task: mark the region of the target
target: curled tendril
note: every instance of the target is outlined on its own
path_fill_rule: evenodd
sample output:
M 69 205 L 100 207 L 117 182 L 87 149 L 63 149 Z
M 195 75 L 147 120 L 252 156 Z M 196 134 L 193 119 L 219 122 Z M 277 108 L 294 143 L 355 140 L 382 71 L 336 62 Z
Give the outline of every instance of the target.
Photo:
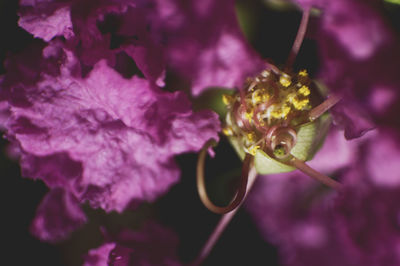
M 240 179 L 240 183 L 234 198 L 228 205 L 224 207 L 216 206 L 209 198 L 206 191 L 205 181 L 204 174 L 204 167 L 206 155 L 209 148 L 216 145 L 216 141 L 214 139 L 210 139 L 203 147 L 199 154 L 197 165 L 197 185 L 198 191 L 200 198 L 203 203 L 207 208 L 215 213 L 220 214 L 224 214 L 229 212 L 235 209 L 240 205 L 244 198 L 246 194 L 247 185 L 248 181 L 248 176 L 251 163 L 253 158 L 250 154 L 246 154 L 245 158 L 243 162 L 241 178 Z

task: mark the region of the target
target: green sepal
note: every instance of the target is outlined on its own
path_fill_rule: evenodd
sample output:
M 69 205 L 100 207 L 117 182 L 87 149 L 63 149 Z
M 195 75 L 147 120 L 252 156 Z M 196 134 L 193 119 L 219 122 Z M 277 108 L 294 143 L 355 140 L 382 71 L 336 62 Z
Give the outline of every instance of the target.
M 302 125 L 297 130 L 297 142 L 290 153 L 297 158 L 304 161 L 308 161 L 312 159 L 316 153 L 321 147 L 328 132 L 331 122 L 331 117 L 328 112 L 326 113 L 316 120 Z M 295 168 L 282 163 L 271 157 L 262 150 L 257 150 L 257 151 L 254 157 L 254 164 L 256 169 L 259 174 L 269 174 L 289 172 L 295 170 Z M 229 141 L 234 148 L 241 160 L 243 160 L 245 156 L 245 152 L 237 140 L 233 137 L 229 137 Z
M 319 150 L 328 132 L 331 121 L 330 115 L 327 112 L 314 122 L 310 122 L 301 126 L 297 131 L 297 141 L 296 145 L 292 148 L 291 154 L 297 158 L 303 161 L 308 161 L 312 159 L 317 151 Z
M 328 112 L 315 121 L 304 124 L 297 130 L 297 141 L 296 145 L 292 148 L 291 154 L 297 158 L 304 161 L 308 161 L 312 159 L 315 154 L 321 147 L 329 129 L 331 121 L 330 115 L 329 116 Z M 255 168 L 259 174 L 269 174 L 289 172 L 295 170 L 295 168 L 280 162 L 272 158 L 264 152 L 259 149 L 256 153 L 254 160 Z
M 295 168 L 291 166 L 282 163 L 272 158 L 262 150 L 257 150 L 257 151 L 254 157 L 254 165 L 257 171 L 257 173 L 262 174 L 269 174 L 280 173 L 289 172 L 295 170 Z

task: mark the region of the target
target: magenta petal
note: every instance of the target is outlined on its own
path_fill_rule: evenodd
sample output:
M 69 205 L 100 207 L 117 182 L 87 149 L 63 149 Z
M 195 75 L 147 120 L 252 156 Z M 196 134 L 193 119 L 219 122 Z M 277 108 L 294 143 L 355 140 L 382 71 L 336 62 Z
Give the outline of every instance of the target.
M 366 152 L 366 159 L 365 166 L 371 180 L 377 185 L 383 187 L 396 187 L 400 185 L 400 149 L 399 140 L 393 132 L 388 132 L 384 130 L 380 130 L 373 139 L 373 141 L 370 141 Z
M 364 3 L 352 0 L 340 0 L 336 1 L 326 1 L 326 5 L 324 8 L 323 25 L 323 30 L 332 35 L 342 44 L 355 59 L 365 59 L 370 57 L 387 42 L 391 40 L 390 32 L 385 28 L 387 28 L 382 19 L 380 18 L 379 13 L 374 10 L 372 4 Z
M 375 127 L 374 123 L 371 120 L 368 115 L 363 109 L 355 105 L 357 104 L 345 100 L 333 108 L 332 112 L 334 119 L 334 123 L 340 127 L 344 128 L 345 134 L 346 139 L 352 139 L 360 137 Z
M 209 87 L 216 86 L 231 88 L 242 86 L 244 81 L 248 76 L 252 76 L 263 68 L 264 64 L 260 57 L 249 46 L 239 28 L 234 7 L 234 1 L 230 0 L 191 2 L 189 4 L 184 1 L 163 1 L 158 1 L 159 14 L 155 20 L 166 37 L 167 59 L 172 69 L 176 71 L 191 85 L 193 94 L 198 95 Z
M 372 187 L 365 189 L 361 189 L 357 187 L 350 187 L 339 198 L 336 203 L 335 209 L 337 228 L 336 232 L 341 239 L 343 247 L 352 253 L 352 257 L 358 260 L 357 265 L 364 265 L 377 266 L 386 265 L 395 266 L 400 264 L 399 248 L 400 244 L 399 219 L 400 208 L 398 203 L 400 199 L 399 188 L 376 188 Z
M 86 221 L 86 217 L 84 213 L 80 208 L 78 200 L 68 192 L 61 188 L 54 188 L 43 199 L 37 210 L 36 216 L 33 221 L 31 226 L 31 230 L 34 235 L 43 241 L 54 242 L 60 241 L 66 239 L 70 233 L 83 225 Z
M 29 104 L 11 107 L 12 117 L 8 123 L 9 134 L 19 143 L 24 154 L 23 171 L 30 176 L 43 179 L 50 186 L 62 185 L 82 201 L 87 200 L 94 207 L 101 207 L 107 211 L 115 210 L 122 211 L 132 203 L 145 200 L 152 201 L 167 191 L 179 179 L 179 170 L 173 161 L 173 156 L 180 153 L 200 150 L 203 144 L 210 138 L 218 139 L 218 132 L 220 128 L 218 117 L 215 113 L 204 111 L 193 113 L 188 99 L 183 92 L 168 93 L 160 91 L 152 86 L 150 82 L 135 76 L 127 80 L 107 65 L 105 61 L 99 61 L 86 79 L 75 77 L 69 72 L 74 69 L 76 60 L 71 54 L 67 53 L 69 58 L 61 70 L 61 75 L 56 77 L 44 75 L 43 80 L 34 87 L 27 86 L 21 92 Z
M 109 261 L 109 257 L 111 252 L 115 247 L 117 243 L 106 243 L 101 246 L 97 248 L 89 250 L 88 254 L 84 257 L 85 262 L 84 262 L 83 266 L 107 266 Z
M 72 30 L 72 24 L 70 16 L 70 8 L 64 4 L 59 4 L 52 1 L 49 3 L 32 3 L 29 1 L 20 1 L 20 18 L 18 22 L 19 25 L 35 37 L 40 38 L 47 42 L 57 36 L 63 36 L 67 39 L 71 38 L 74 34 Z

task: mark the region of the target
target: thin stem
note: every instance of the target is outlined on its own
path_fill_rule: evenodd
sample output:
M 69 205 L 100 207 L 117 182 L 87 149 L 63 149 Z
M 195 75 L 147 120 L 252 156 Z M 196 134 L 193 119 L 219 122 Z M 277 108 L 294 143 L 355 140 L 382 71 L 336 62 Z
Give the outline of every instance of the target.
M 303 161 L 298 159 L 295 157 L 287 163 L 292 166 L 293 166 L 302 172 L 313 178 L 330 187 L 337 190 L 341 189 L 343 185 L 342 184 L 327 176 L 319 172 L 312 168 Z
M 233 210 L 239 206 L 243 199 L 246 193 L 246 189 L 248 180 L 248 174 L 252 157 L 251 155 L 247 154 L 246 155 L 243 163 L 240 184 L 234 199 L 231 202 L 231 203 L 224 207 L 217 206 L 211 202 L 211 201 L 208 197 L 206 190 L 204 174 L 204 165 L 207 152 L 209 147 L 216 144 L 215 140 L 211 139 L 206 143 L 202 149 L 199 154 L 197 165 L 197 185 L 198 191 L 200 198 L 203 203 L 207 208 L 215 213 L 220 214 L 224 214 Z
M 339 95 L 335 94 L 331 94 L 326 100 L 319 105 L 312 109 L 309 113 L 309 120 L 313 121 L 315 120 L 328 110 L 338 103 L 342 98 Z
M 190 265 L 195 266 L 200 265 L 208 256 L 218 240 L 223 232 L 238 210 L 241 205 L 244 201 L 252 187 L 257 177 L 257 173 L 254 167 L 252 167 L 249 172 L 248 177 L 249 175 L 249 181 L 247 185 L 246 193 L 244 198 L 237 208 L 230 212 L 223 215 L 212 233 L 203 247 L 195 261 Z
M 286 68 L 289 69 L 291 68 L 296 58 L 300 48 L 303 42 L 307 29 L 310 13 L 310 8 L 307 8 L 303 10 L 303 12 L 302 17 L 298 31 L 294 42 L 290 53 L 286 64 Z

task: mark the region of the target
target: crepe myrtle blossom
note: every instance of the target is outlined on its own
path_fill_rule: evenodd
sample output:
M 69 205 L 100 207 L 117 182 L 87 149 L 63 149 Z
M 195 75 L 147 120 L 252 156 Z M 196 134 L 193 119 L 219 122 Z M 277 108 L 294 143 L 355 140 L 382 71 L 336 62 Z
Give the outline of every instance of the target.
M 198 94 L 207 87 L 214 86 L 232 87 L 241 84 L 245 77 L 262 67 L 263 63 L 245 41 L 238 27 L 234 11 L 233 1 L 203 1 L 201 5 L 194 1 L 187 4 L 182 1 L 30 1 L 21 0 L 19 12 L 19 25 L 43 42 L 35 41 L 30 48 L 10 58 L 6 64 L 7 73 L 2 82 L 1 98 L 9 105 L 9 118 L 6 125 L 8 139 L 20 146 L 22 175 L 42 179 L 51 188 L 64 188 L 56 191 L 60 198 L 67 197 L 75 205 L 87 202 L 93 207 L 100 207 L 108 211 L 122 211 L 135 201 L 152 200 L 166 192 L 173 183 L 177 182 L 179 171 L 173 161 L 173 156 L 182 152 L 197 151 L 207 139 L 218 138 L 219 122 L 215 114 L 207 111 L 192 113 L 188 98 L 181 92 L 170 93 L 164 92 L 158 87 L 164 85 L 166 67 L 176 74 L 179 82 L 191 85 L 193 94 Z M 42 227 L 32 230 L 41 238 L 51 241 L 59 239 L 60 233 L 52 238 L 51 223 L 33 223 Z M 41 209 L 50 201 L 44 198 Z M 208 32 L 203 30 L 205 24 L 210 25 Z M 134 64 L 140 71 L 131 71 Z M 78 226 L 85 220 L 82 215 Z
M 343 190 L 336 194 L 304 179 L 301 173 L 295 172 L 287 174 L 265 176 L 259 179 L 246 205 L 265 238 L 279 247 L 282 265 L 399 265 L 400 261 L 399 250 L 400 238 L 397 197 L 399 192 L 400 172 L 398 165 L 400 151 L 398 119 L 394 116 L 399 101 L 398 92 L 399 77 L 395 74 L 399 60 L 392 60 L 399 57 L 398 49 L 399 44 L 390 28 L 380 14 L 377 1 L 297 1 L 304 5 L 312 5 L 321 8 L 321 27 L 317 37 L 321 53 L 321 70 L 318 76 L 333 90 L 343 91 L 344 99 L 333 111 L 335 118 L 354 122 L 353 127 L 346 127 L 345 138 L 359 137 L 369 125 L 377 125 L 377 129 L 356 140 L 346 142 L 342 136 L 332 138 L 334 130 L 328 135 L 323 147 L 310 165 L 331 176 L 336 176 L 344 185 Z
M 97 62 L 102 59 L 106 59 L 110 65 L 118 67 L 118 63 L 133 60 L 145 77 L 150 81 L 162 86 L 164 82 L 165 71 L 166 67 L 177 74 L 183 82 L 189 85 L 193 94 L 197 95 L 209 87 L 221 86 L 229 88 L 242 85 L 243 80 L 248 76 L 262 69 L 264 63 L 249 46 L 240 31 L 236 18 L 233 0 L 212 1 L 208 0 L 200 3 L 193 1 L 155 0 L 147 1 L 136 0 L 122 1 L 39 1 L 21 0 L 20 5 L 20 16 L 19 25 L 36 37 L 48 41 L 57 36 L 61 36 L 66 39 L 66 47 L 73 51 L 87 71 Z
M 242 90 L 224 98 L 228 108 L 224 131 L 244 162 L 241 184 L 233 201 L 226 207 L 214 206 L 207 197 L 204 187 L 204 163 L 205 149 L 201 152 L 198 167 L 199 193 L 205 205 L 214 212 L 226 213 L 207 242 L 199 256 L 199 262 L 206 256 L 252 185 L 257 174 L 271 174 L 293 171 L 294 167 L 332 187 L 338 189 L 340 195 L 347 193 L 346 200 L 351 200 L 351 190 L 364 182 L 369 182 L 371 192 L 397 183 L 399 178 L 395 162 L 399 151 L 394 137 L 385 140 L 385 130 L 367 136 L 358 141 L 347 143 L 343 137 L 340 141 L 342 147 L 336 147 L 340 134 L 333 138 L 331 133 L 325 141 L 317 142 L 324 134 L 323 116 L 315 116 L 323 123 L 309 131 L 303 121 L 314 121 L 313 114 L 319 107 L 311 107 L 313 93 L 305 71 L 294 73 L 290 69 L 299 46 L 296 39 L 287 63 L 282 71 L 273 66 L 248 81 Z M 311 8 L 320 8 L 319 29 L 315 35 L 320 51 L 321 69 L 316 77 L 328 87 L 333 95 L 340 95 L 340 103 L 331 97 L 320 105 L 323 112 L 332 107 L 332 116 L 337 129 L 344 129 L 344 138 L 349 139 L 359 138 L 377 126 L 393 127 L 395 123 L 383 115 L 392 109 L 397 102 L 397 89 L 399 78 L 392 66 L 390 57 L 399 58 L 398 43 L 393 32 L 381 16 L 376 1 L 363 2 L 357 1 L 297 1 L 306 13 Z M 285 265 L 358 265 L 369 262 L 369 258 L 374 257 L 361 252 L 357 258 L 347 254 L 349 250 L 343 250 L 343 260 L 339 257 L 326 262 L 324 254 L 344 249 L 340 246 L 342 240 L 335 236 L 336 225 L 324 224 L 338 214 L 330 211 L 329 206 L 334 206 L 337 193 L 327 191 L 309 180 L 296 181 L 305 176 L 296 172 L 266 177 L 265 186 L 256 185 L 256 190 L 249 195 L 259 196 L 258 206 L 251 199 L 248 205 L 260 227 L 267 232 L 267 239 L 277 244 L 282 252 Z M 371 156 L 368 164 L 359 167 L 359 159 L 368 157 L 362 153 L 364 147 L 382 142 L 383 146 L 393 149 L 372 149 L 368 155 L 380 158 L 387 152 L 394 155 L 393 160 L 389 159 L 381 165 L 375 164 Z M 363 172 L 364 167 L 370 168 L 375 174 L 364 175 L 366 180 L 354 179 L 353 171 Z M 332 150 L 326 148 L 320 151 L 308 165 L 297 163 L 312 159 L 315 152 L 312 147 L 317 147 L 323 143 Z M 371 261 L 376 261 L 374 265 L 382 265 L 385 255 L 382 251 Z M 386 167 L 393 170 L 386 178 L 377 167 Z M 344 187 L 333 180 L 327 179 L 325 173 L 344 183 Z M 298 34 L 305 34 L 302 22 L 306 20 L 304 14 Z M 283 218 L 269 214 L 271 210 L 287 216 Z M 305 217 L 299 227 L 291 228 L 292 224 Z M 316 248 L 315 255 L 306 248 L 308 244 Z M 365 16 L 372 18 L 368 23 L 363 23 Z M 358 151 L 349 157 L 351 147 Z M 288 122 L 274 123 L 274 119 L 281 119 Z M 397 247 L 385 254 L 396 254 Z M 275 186 L 281 188 L 275 193 L 271 193 Z M 391 260 L 390 265 L 398 265 L 397 260 Z M 299 245 L 293 243 L 293 239 L 299 239 Z M 376 70 L 379 75 L 369 75 Z M 252 158 L 254 162 L 255 173 L 252 168 Z M 363 215 L 372 215 L 367 210 Z M 304 120 L 304 114 L 308 114 L 308 119 Z M 354 201 L 363 200 L 364 195 Z
M 104 244 L 97 248 L 89 250 L 88 254 L 84 258 L 84 266 L 97 266 L 112 265 L 119 266 L 142 265 L 159 265 L 178 266 L 183 264 L 179 262 L 177 254 L 178 238 L 172 231 L 154 222 L 147 222 L 137 231 L 125 229 L 121 231 L 116 235 L 112 236 L 106 233 L 106 240 Z
M 209 137 L 217 137 L 219 123 L 217 115 L 210 111 L 192 112 L 188 98 L 181 92 L 163 92 L 148 81 L 136 76 L 126 80 L 103 60 L 99 60 L 85 79 L 73 73 L 80 73 L 79 61 L 72 53 L 61 48 L 59 42 L 54 42 L 45 47 L 42 52 L 44 62 L 51 61 L 55 55 L 61 62 L 58 76 L 44 72 L 39 75 L 36 82 L 19 82 L 13 79 L 14 72 L 8 81 L 7 74 L 3 81 L 2 96 L 8 101 L 10 114 L 6 125 L 8 138 L 20 146 L 22 174 L 25 176 L 43 180 L 52 190 L 43 201 L 33 225 L 33 232 L 41 239 L 53 241 L 65 235 L 59 232 L 63 226 L 52 220 L 42 221 L 50 217 L 46 211 L 54 212 L 58 203 L 60 209 L 73 212 L 64 215 L 72 217 L 64 221 L 67 231 L 73 228 L 73 223 L 82 224 L 86 217 L 77 210 L 79 203 L 87 202 L 94 208 L 100 207 L 107 211 L 122 211 L 134 202 L 152 201 L 167 191 L 170 186 L 178 181 L 179 171 L 172 157 L 180 153 L 198 150 Z M 50 200 L 54 197 L 60 199 L 56 201 Z

